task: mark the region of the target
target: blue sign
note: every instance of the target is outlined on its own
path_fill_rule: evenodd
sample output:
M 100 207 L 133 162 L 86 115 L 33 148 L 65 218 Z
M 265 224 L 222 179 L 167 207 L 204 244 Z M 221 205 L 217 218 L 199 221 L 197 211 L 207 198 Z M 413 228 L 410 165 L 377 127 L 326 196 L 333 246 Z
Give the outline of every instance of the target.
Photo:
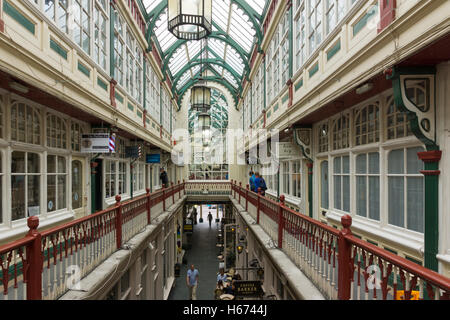
M 161 161 L 161 155 L 159 154 L 147 154 L 146 157 L 146 163 L 160 163 Z

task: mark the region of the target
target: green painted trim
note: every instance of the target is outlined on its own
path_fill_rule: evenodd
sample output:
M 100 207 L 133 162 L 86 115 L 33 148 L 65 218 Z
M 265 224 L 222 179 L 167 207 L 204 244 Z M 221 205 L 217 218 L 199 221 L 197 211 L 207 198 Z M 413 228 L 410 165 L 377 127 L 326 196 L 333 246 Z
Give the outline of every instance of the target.
M 146 64 L 146 59 L 144 55 L 143 62 L 143 106 L 144 110 L 147 110 L 146 92 L 147 85 L 146 70 L 147 65 Z
M 297 83 L 294 88 L 295 88 L 295 91 L 298 91 L 303 85 L 303 78 L 301 78 Z
M 278 102 L 273 108 L 273 110 L 274 112 L 278 110 L 279 107 Z
M 288 92 L 283 96 L 282 100 L 282 104 L 286 103 L 288 101 L 289 97 L 289 92 Z
M 289 79 L 292 79 L 294 66 L 293 65 L 294 49 L 293 32 L 294 34 L 293 25 L 293 5 L 292 3 L 289 9 L 289 29 L 288 33 L 289 45 Z
M 367 242 L 372 244 L 376 246 L 378 246 L 378 243 L 370 240 L 368 239 L 366 239 Z
M 146 123 L 149 124 L 150 124 L 150 119 L 148 118 L 146 118 Z
M 340 51 L 341 47 L 341 40 L 339 39 L 337 43 L 332 47 L 328 50 L 327 55 L 327 61 L 328 61 L 335 55 Z
M 367 12 L 358 22 L 353 25 L 353 36 L 354 36 L 360 32 L 367 24 L 369 20 L 375 16 L 377 13 L 378 15 L 378 3 L 377 1 L 376 5 L 373 5 Z M 374 6 L 376 9 L 377 10 L 373 10 Z
M 408 260 L 421 266 L 423 265 L 421 261 L 418 260 L 411 257 L 405 255 L 405 258 Z
M 309 78 L 312 78 L 319 70 L 319 64 L 317 61 L 309 70 Z
M 387 247 L 382 248 L 387 251 L 396 255 L 398 255 L 398 252 Z
M 129 110 L 134 111 L 134 106 L 130 103 L 129 102 L 127 106 Z
M 97 81 L 98 86 L 99 86 L 106 91 L 108 91 L 108 87 L 107 83 L 105 83 L 102 79 L 101 80 L 98 76 Z
M 143 116 L 142 112 L 138 110 L 137 111 L 137 116 L 140 118 L 144 117 Z
M 89 78 L 90 78 L 90 69 L 85 66 L 79 61 L 78 62 L 78 70 Z
M 6 0 L 4 0 L 3 5 L 3 9 L 4 13 L 8 14 L 9 16 L 15 20 L 26 29 L 32 33 L 34 36 L 35 34 L 35 24 L 27 18 L 13 6 Z
M 424 257 L 425 267 L 438 272 L 439 267 L 439 263 L 436 257 L 438 253 L 439 243 L 439 175 L 425 175 L 424 179 L 425 197 L 425 205 L 424 218 L 425 222 L 424 235 Z M 424 169 L 427 170 L 434 171 L 439 170 L 439 162 L 430 163 L 424 162 Z
M 124 99 L 121 95 L 116 92 L 115 93 L 115 98 L 121 102 L 123 105 Z
M 67 51 L 60 46 L 60 45 L 51 38 L 50 39 L 50 48 L 54 50 L 57 53 L 66 60 L 67 60 L 68 56 L 68 51 Z
M 271 114 L 272 116 L 272 111 L 268 111 L 267 114 L 267 119 L 270 118 Z

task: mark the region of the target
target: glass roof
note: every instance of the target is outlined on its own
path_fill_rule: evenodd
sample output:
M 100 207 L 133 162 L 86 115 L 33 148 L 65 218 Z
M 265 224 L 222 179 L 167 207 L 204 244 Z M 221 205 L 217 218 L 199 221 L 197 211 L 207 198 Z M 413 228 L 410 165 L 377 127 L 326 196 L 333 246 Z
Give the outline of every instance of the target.
M 212 33 L 207 40 L 193 41 L 179 40 L 172 34 L 168 30 L 167 0 L 142 0 L 150 19 L 148 25 L 154 29 L 150 31 L 151 40 L 160 48 L 163 61 L 163 72 L 167 70 L 176 89 L 180 90 L 188 83 L 190 79 L 194 79 L 201 69 L 200 52 L 203 52 L 203 65 L 214 73 L 216 77 L 224 80 L 235 89 L 239 90 L 244 74 L 248 71 L 250 58 L 254 46 L 258 41 L 258 37 L 261 33 L 261 23 L 268 0 L 212 0 Z

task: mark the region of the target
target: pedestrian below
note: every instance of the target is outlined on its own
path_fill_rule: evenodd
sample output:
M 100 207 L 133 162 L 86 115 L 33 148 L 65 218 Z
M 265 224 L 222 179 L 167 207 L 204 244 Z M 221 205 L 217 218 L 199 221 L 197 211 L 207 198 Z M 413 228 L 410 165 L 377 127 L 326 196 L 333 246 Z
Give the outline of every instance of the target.
M 211 225 L 213 217 L 210 211 L 207 217 L 209 222 L 209 226 L 211 229 Z
M 220 268 L 219 271 L 219 273 L 217 277 L 217 282 L 221 281 L 222 283 L 226 283 L 227 281 L 227 276 L 224 272 L 224 268 Z
M 162 183 L 162 187 L 165 188 L 169 187 L 169 185 L 167 184 L 169 184 L 167 172 L 163 169 L 165 168 L 160 168 L 160 179 Z
M 187 273 L 186 283 L 189 290 L 189 300 L 197 300 L 196 293 L 198 285 L 199 275 L 199 273 L 197 269 L 195 269 L 194 264 L 191 264 L 191 266 Z
M 255 175 L 255 184 L 256 192 L 258 192 L 258 188 L 260 188 L 261 192 L 261 195 L 265 196 L 265 190 L 267 190 L 266 182 L 262 176 L 260 176 L 259 172 L 256 172 Z

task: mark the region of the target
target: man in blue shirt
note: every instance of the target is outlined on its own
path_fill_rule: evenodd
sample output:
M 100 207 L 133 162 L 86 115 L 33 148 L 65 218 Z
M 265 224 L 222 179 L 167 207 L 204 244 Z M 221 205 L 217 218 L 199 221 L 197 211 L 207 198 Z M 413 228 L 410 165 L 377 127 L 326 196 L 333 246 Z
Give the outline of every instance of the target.
M 252 170 L 251 172 L 250 170 L 249 175 L 250 178 L 249 179 L 250 190 L 256 192 L 257 192 L 257 189 L 255 189 L 255 175 Z
M 265 190 L 267 190 L 267 187 L 264 179 L 260 176 L 259 172 L 256 172 L 255 175 L 256 177 L 254 181 L 256 192 L 258 192 L 258 188 L 261 188 L 261 195 L 265 196 Z
M 188 289 L 189 289 L 189 299 L 192 300 L 197 300 L 196 293 L 198 284 L 199 274 L 198 270 L 194 268 L 194 264 L 192 264 L 190 268 L 187 272 L 187 276 L 186 280 Z
M 224 269 L 222 268 L 220 268 L 219 273 L 217 277 L 217 282 L 219 282 L 221 280 L 224 285 L 227 281 L 227 276 L 228 275 L 224 274 Z

